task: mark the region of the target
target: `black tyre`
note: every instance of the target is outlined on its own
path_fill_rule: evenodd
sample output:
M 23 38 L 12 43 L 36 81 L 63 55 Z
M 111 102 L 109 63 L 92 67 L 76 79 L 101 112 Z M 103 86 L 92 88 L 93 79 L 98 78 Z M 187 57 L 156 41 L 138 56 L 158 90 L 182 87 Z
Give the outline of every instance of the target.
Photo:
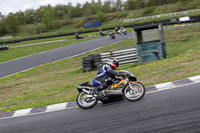
M 96 99 L 97 98 L 84 92 L 80 92 L 77 97 L 76 102 L 79 107 L 83 109 L 88 109 L 92 108 L 97 104 L 98 100 Z
M 131 102 L 138 101 L 144 97 L 146 90 L 143 84 L 142 84 L 138 82 L 136 83 L 129 83 L 129 85 L 127 85 L 127 87 L 123 89 L 122 94 L 124 98 L 125 99 Z

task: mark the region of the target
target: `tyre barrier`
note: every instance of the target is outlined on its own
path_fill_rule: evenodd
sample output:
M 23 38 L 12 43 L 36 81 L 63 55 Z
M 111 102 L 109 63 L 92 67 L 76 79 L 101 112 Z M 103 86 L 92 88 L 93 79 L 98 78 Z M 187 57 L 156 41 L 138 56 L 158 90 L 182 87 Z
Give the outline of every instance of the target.
M 82 66 L 83 64 L 83 72 L 95 70 L 97 70 L 102 66 L 101 55 L 99 54 L 93 54 L 89 55 L 87 57 L 83 57 L 82 59 L 83 61 Z

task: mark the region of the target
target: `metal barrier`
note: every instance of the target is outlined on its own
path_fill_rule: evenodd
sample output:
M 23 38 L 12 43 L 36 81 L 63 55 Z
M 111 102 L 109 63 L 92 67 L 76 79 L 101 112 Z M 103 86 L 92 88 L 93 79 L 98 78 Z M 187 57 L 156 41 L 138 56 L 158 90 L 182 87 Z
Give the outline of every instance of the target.
M 165 17 L 170 16 L 182 15 L 187 14 L 192 12 L 196 12 L 200 11 L 200 9 L 194 9 L 196 10 L 191 10 L 179 12 L 165 14 L 155 15 L 154 16 L 140 17 L 136 18 L 128 19 L 123 20 L 124 23 L 129 22 L 137 21 L 142 20 L 150 19 L 155 18 Z
M 130 48 L 128 49 L 113 51 L 108 52 L 100 53 L 102 63 L 106 63 L 106 62 L 109 58 L 110 57 L 114 57 L 118 60 L 119 60 L 120 65 L 121 64 L 124 64 L 133 63 L 138 61 L 137 57 L 137 53 L 136 48 Z

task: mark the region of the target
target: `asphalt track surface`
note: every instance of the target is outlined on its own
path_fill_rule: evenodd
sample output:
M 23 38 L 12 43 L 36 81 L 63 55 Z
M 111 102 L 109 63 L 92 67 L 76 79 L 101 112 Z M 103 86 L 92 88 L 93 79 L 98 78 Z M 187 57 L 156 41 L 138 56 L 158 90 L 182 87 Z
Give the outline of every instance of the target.
M 103 133 L 160 133 L 199 133 L 200 129 L 200 108 L 199 104 L 200 98 L 199 96 L 200 92 L 200 84 L 194 84 L 187 86 L 148 94 L 141 100 L 137 102 L 132 102 L 124 101 L 105 105 L 101 104 L 91 109 L 87 110 L 83 110 L 79 108 L 75 108 L 54 112 L 48 113 L 22 117 L 0 120 L 0 132 L 3 133 Z
M 131 33 L 128 33 L 128 35 L 116 35 L 116 39 L 111 40 L 111 38 L 109 37 L 105 37 L 98 39 L 93 40 L 80 43 L 64 47 L 51 50 L 28 56 L 17 59 L 10 61 L 2 63 L 0 63 L 0 78 L 16 73 L 35 67 L 40 65 L 56 61 L 67 58 L 96 49 L 110 44 L 124 40 L 133 36 L 132 35 Z

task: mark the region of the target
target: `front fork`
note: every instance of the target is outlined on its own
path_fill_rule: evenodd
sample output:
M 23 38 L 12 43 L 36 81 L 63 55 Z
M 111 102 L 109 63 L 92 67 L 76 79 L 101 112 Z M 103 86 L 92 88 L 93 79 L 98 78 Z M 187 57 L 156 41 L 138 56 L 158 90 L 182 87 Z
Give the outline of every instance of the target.
M 129 85 L 131 89 L 130 92 L 132 94 L 137 94 L 138 93 L 138 89 L 137 88 L 132 86 L 130 82 L 129 81 Z
M 130 84 L 134 83 L 138 83 L 138 81 L 128 81 L 124 89 L 129 86 L 130 88 L 129 93 L 136 94 L 138 93 L 138 90 Z

